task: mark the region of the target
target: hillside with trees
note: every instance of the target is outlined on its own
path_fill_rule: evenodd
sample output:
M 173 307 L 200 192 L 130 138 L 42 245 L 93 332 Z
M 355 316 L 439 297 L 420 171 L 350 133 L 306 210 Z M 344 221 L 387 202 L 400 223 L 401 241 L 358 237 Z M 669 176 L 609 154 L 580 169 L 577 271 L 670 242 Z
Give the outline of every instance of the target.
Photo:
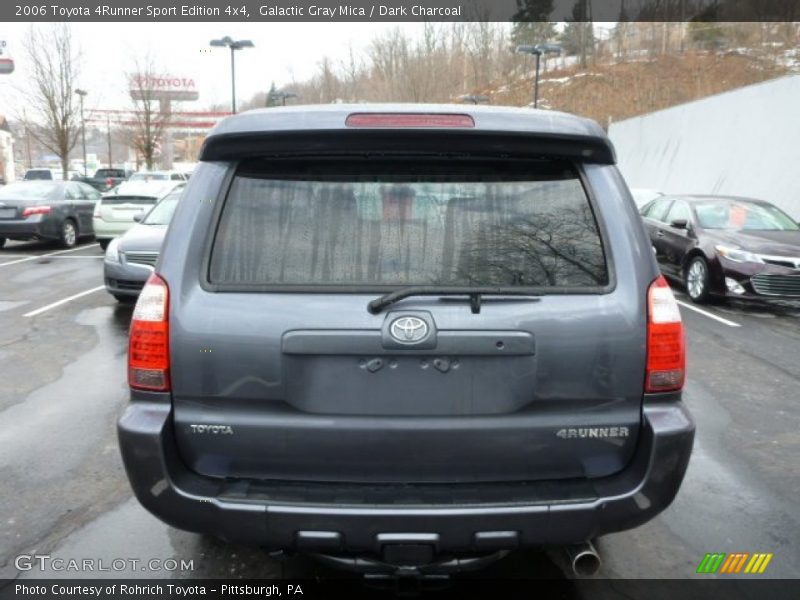
M 541 56 L 540 107 L 571 112 L 593 118 L 604 124 L 788 74 L 800 69 L 800 23 L 619 22 L 612 28 L 584 21 L 578 11 L 573 22 L 558 24 L 545 22 L 491 23 L 425 23 L 417 36 L 396 28 L 375 37 L 358 51 L 352 46 L 346 59 L 336 61 L 325 55 L 320 58 L 314 76 L 306 80 L 282 82 L 272 90 L 289 90 L 296 95 L 291 104 L 346 102 L 458 102 L 463 95 L 485 95 L 491 104 L 525 106 L 532 100 L 534 58 L 513 52 L 518 44 L 557 43 L 563 48 L 559 56 Z M 518 0 L 520 19 L 538 18 L 538 10 L 546 10 L 550 0 Z M 266 89 L 243 104 L 243 109 L 275 105 Z

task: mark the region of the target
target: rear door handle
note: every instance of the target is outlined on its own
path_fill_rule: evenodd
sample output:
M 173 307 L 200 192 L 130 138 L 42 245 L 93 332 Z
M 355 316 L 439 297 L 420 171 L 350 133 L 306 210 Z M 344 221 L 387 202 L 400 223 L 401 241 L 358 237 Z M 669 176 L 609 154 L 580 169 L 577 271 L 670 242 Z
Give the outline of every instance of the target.
M 658 230 L 656 235 L 660 238 L 664 237 L 665 234 L 663 230 Z

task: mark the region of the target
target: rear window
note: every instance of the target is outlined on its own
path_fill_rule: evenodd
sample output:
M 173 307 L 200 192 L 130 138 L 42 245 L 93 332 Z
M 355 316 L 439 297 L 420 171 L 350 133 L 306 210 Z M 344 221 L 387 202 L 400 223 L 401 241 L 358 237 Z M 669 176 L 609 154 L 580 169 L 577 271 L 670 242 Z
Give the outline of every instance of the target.
M 105 178 L 109 177 L 114 178 L 121 178 L 125 176 L 124 171 L 120 170 L 112 169 L 99 169 L 95 174 L 95 178 Z
M 567 162 L 539 161 L 510 166 L 506 163 L 459 164 L 406 161 L 287 163 L 272 162 L 252 161 L 239 167 L 223 208 L 210 257 L 209 282 L 223 286 L 343 286 L 367 289 L 385 286 L 474 286 L 580 288 L 605 286 L 609 280 L 603 245 L 587 194 L 574 167 Z
M 154 205 L 158 198 L 149 197 L 119 196 L 103 196 L 100 202 L 104 205 L 138 204 L 145 205 Z
M 53 178 L 52 172 L 48 170 L 30 170 L 25 173 L 24 180 L 52 180 Z

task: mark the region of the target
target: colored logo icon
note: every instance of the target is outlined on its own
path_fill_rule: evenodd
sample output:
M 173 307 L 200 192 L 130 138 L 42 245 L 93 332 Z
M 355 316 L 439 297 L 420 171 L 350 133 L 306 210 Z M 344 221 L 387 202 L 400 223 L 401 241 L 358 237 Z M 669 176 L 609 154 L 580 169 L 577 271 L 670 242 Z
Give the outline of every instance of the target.
M 703 574 L 763 574 L 772 558 L 774 553 L 707 553 L 697 568 L 696 572 Z

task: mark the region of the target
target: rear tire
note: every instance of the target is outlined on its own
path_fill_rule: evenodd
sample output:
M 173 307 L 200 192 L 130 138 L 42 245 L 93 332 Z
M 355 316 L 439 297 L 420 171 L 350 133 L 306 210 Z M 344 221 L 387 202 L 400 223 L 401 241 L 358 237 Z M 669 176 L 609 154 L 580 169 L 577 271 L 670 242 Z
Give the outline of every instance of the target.
M 112 294 L 117 301 L 122 304 L 132 304 L 136 302 L 136 297 L 128 296 L 117 294 Z
M 98 240 L 99 246 L 104 252 L 107 248 L 111 240 L 105 239 L 102 240 Z
M 700 304 L 708 302 L 709 298 L 709 269 L 708 264 L 703 257 L 697 256 L 690 261 L 685 270 L 684 282 L 687 294 L 694 303 Z
M 4 237 L 0 237 L 0 248 L 3 248 L 6 242 L 6 238 Z
M 64 219 L 66 220 L 62 223 L 60 239 L 61 245 L 67 248 L 72 248 L 76 246 L 78 237 L 78 231 L 74 221 L 70 219 Z

